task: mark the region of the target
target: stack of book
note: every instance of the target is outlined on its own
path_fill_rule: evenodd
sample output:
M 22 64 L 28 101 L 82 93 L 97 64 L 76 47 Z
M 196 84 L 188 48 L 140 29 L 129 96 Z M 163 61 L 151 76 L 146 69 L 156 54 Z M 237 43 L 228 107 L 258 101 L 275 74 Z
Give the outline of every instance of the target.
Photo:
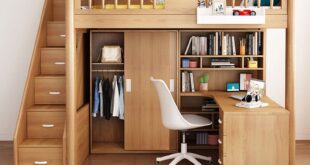
M 201 107 L 202 111 L 205 112 L 217 112 L 219 107 L 216 103 L 214 99 L 212 98 L 207 97 L 206 99 L 205 97 L 204 103 Z
M 204 132 L 200 132 L 196 133 L 196 144 L 199 145 L 197 144 L 201 145 L 205 145 L 208 144 L 208 133 Z
M 191 49 L 192 55 L 237 55 L 238 45 L 239 47 L 236 36 L 229 34 L 224 34 L 224 32 L 215 32 L 213 33 L 209 33 L 204 36 L 192 36 L 189 41 L 186 48 L 184 55 L 187 55 L 190 51 L 190 47 L 191 45 Z M 263 53 L 263 43 L 262 32 L 256 32 L 252 33 L 248 33 L 246 34 L 246 38 L 241 38 L 245 40 L 246 44 L 246 53 L 249 55 L 262 55 Z
M 181 77 L 182 75 L 181 79 L 182 83 L 182 92 L 195 92 L 195 87 L 193 73 L 189 71 L 183 71 Z
M 212 59 L 211 60 L 211 67 L 216 68 L 235 68 L 235 64 L 233 63 L 232 63 L 230 58 L 214 58 Z

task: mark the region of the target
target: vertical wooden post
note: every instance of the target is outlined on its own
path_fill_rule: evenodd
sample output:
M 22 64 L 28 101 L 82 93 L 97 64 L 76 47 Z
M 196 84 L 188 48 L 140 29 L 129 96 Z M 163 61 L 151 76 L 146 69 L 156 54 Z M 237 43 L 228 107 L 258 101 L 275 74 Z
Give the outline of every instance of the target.
M 144 4 L 144 0 L 140 0 L 140 8 L 143 9 Z
M 257 0 L 257 5 L 259 9 L 261 6 L 261 0 Z
M 76 59 L 75 50 L 76 46 L 75 39 L 76 41 L 74 22 L 74 0 L 66 0 L 66 37 L 66 127 L 67 141 L 66 145 L 67 155 L 67 165 L 77 165 L 76 158 L 77 151 L 76 144 L 76 109 L 77 111 L 76 102 L 76 84 L 75 82 L 76 78 L 76 74 L 75 63 Z
M 270 7 L 272 10 L 274 5 L 272 4 L 274 4 L 274 0 L 270 0 Z
M 232 0 L 232 7 L 235 7 L 235 0 Z
M 88 0 L 89 9 L 93 8 L 92 7 L 92 0 Z
M 105 9 L 105 0 L 102 0 L 102 9 Z
M 153 8 L 156 9 L 156 0 L 153 0 Z
M 244 6 L 247 7 L 248 7 L 248 0 L 244 0 Z
M 129 0 L 127 1 L 128 5 L 127 3 L 128 6 L 128 9 L 130 9 L 131 4 L 131 0 Z
M 118 4 L 118 0 L 114 0 L 115 2 L 114 1 L 115 10 L 117 8 Z

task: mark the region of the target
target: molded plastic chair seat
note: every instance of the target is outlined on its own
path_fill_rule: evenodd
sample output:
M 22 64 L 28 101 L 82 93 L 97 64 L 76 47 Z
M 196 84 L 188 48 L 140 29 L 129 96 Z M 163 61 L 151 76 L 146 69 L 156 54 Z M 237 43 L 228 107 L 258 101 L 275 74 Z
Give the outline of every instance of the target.
M 183 116 L 183 117 L 191 126 L 192 127 L 186 129 L 192 129 L 202 127 L 208 126 L 212 124 L 212 120 L 211 122 L 208 118 L 206 118 L 198 115 L 186 114 L 181 116 Z

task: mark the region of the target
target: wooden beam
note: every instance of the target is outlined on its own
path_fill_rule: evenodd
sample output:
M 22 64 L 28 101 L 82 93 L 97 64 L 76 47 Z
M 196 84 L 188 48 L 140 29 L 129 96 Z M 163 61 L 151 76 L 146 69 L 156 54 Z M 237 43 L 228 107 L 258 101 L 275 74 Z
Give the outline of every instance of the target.
M 75 57 L 76 59 L 75 52 L 76 46 L 75 39 L 74 16 L 74 0 L 66 0 L 66 113 L 67 111 L 66 117 L 67 121 L 66 119 L 67 149 L 67 165 L 73 165 L 77 164 L 76 160 L 76 109 L 77 111 L 76 102 L 76 86 L 75 82 L 76 78 L 75 69 Z
M 288 21 L 287 36 L 286 49 L 287 47 L 286 66 L 286 107 L 290 112 L 290 124 L 289 122 L 290 128 L 290 146 L 289 153 L 290 151 L 289 158 L 290 162 L 288 163 L 291 165 L 295 165 L 295 115 L 295 111 L 294 106 L 295 108 L 294 94 L 295 90 L 294 85 L 295 87 L 294 76 L 294 45 L 295 41 L 294 32 L 294 27 L 295 23 L 294 18 L 294 0 L 288 0 Z

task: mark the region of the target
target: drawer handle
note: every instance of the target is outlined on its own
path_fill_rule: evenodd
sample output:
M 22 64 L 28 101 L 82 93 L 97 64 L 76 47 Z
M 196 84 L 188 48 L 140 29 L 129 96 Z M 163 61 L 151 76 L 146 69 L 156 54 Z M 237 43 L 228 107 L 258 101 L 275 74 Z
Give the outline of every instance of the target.
M 53 124 L 42 124 L 42 127 L 45 128 L 52 128 L 56 126 Z
M 35 161 L 34 164 L 37 165 L 45 165 L 49 163 L 46 161 Z
M 218 119 L 218 123 L 221 124 L 222 124 L 222 120 L 220 119 Z
M 48 93 L 51 95 L 60 95 L 61 93 L 62 92 L 53 91 Z
M 221 159 L 218 159 L 218 163 L 221 164 L 222 164 L 222 163 Z
M 56 62 L 53 64 L 58 65 L 65 65 L 65 62 Z
M 59 37 L 65 38 L 67 36 L 64 34 L 58 36 L 61 36 Z
M 218 143 L 221 144 L 222 144 L 222 142 L 219 138 L 218 140 Z

